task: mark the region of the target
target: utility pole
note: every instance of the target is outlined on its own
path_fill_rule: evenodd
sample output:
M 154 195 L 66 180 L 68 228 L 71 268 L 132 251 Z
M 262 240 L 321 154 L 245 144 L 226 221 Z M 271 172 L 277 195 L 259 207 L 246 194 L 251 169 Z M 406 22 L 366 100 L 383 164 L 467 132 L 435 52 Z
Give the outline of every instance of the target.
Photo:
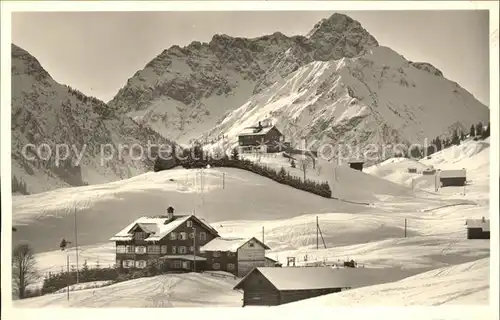
M 196 272 L 196 230 L 194 226 L 193 227 L 193 272 Z
M 319 248 L 319 227 L 318 216 L 316 216 L 316 247 L 318 251 Z
M 262 243 L 266 243 L 263 241 L 265 240 L 264 235 L 264 225 L 262 228 Z
M 71 277 L 70 277 L 69 260 L 69 254 L 66 255 L 67 259 L 67 271 L 68 275 L 67 280 L 67 299 L 69 302 L 69 291 L 70 293 L 69 285 Z
M 79 275 L 78 250 L 77 224 L 77 217 L 76 210 L 76 206 L 75 204 L 74 213 L 74 220 L 75 238 L 75 243 L 76 261 L 76 283 L 79 284 Z
M 405 221 L 404 234 L 405 239 L 407 236 L 407 220 L 405 217 Z
M 222 176 L 222 188 L 225 189 L 225 174 L 223 171 Z

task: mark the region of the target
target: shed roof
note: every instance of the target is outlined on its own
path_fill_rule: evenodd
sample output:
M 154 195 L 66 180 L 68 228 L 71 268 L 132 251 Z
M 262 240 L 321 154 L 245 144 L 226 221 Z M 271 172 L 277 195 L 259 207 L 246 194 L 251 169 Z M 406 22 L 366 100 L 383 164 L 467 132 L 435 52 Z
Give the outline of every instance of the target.
M 352 288 L 378 284 L 384 282 L 390 281 L 390 272 L 384 269 L 362 268 L 339 268 L 339 269 L 328 267 L 284 267 L 280 268 L 268 267 L 255 268 L 242 279 L 233 289 L 240 289 L 247 278 L 256 272 L 261 273 L 278 291 L 297 290 L 306 290 L 336 288 Z
M 264 135 L 268 133 L 271 129 L 275 128 L 275 126 L 269 126 L 260 128 L 256 126 L 254 127 L 247 127 L 242 130 L 238 135 L 241 136 L 247 136 Z
M 149 241 L 159 241 L 185 222 L 191 218 L 198 221 L 199 223 L 203 225 L 214 234 L 218 235 L 217 231 L 202 219 L 198 218 L 193 215 L 175 215 L 171 221 L 168 217 L 140 217 L 112 237 L 109 241 L 126 241 L 134 239 L 133 238 L 132 230 L 137 226 L 146 232 L 151 234 L 144 240 Z
M 467 219 L 466 222 L 467 228 L 480 228 L 484 231 L 490 231 L 490 220 L 485 218 L 484 223 L 482 219 Z
M 466 178 L 466 170 L 464 169 L 459 169 L 457 170 L 441 170 L 439 171 L 439 175 L 440 179 L 447 178 Z
M 200 248 L 201 251 L 210 251 L 235 252 L 242 246 L 248 242 L 252 239 L 258 243 L 266 249 L 270 249 L 269 247 L 254 237 L 244 238 L 227 238 L 217 237 L 212 240 Z

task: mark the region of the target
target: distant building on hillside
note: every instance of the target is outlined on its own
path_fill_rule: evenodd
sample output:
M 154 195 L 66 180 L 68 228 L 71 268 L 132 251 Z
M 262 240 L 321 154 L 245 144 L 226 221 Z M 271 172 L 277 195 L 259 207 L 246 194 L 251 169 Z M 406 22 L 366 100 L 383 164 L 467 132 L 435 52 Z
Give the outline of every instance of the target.
M 466 172 L 465 168 L 460 170 L 443 170 L 439 171 L 439 178 L 441 185 L 441 187 L 454 186 L 464 186 L 466 182 Z
M 283 151 L 285 144 L 283 135 L 271 122 L 263 123 L 259 122 L 256 126 L 245 128 L 238 136 L 239 146 L 242 152 L 245 152 L 258 150 L 262 152 L 270 153 Z
M 163 271 L 192 271 L 195 263 L 197 270 L 204 270 L 206 259 L 200 253 L 200 247 L 219 236 L 217 231 L 201 219 L 191 214 L 183 215 L 174 215 L 174 207 L 168 207 L 166 216 L 146 217 L 141 217 L 113 236 L 110 240 L 116 243 L 116 264 L 119 269 L 136 268 L 145 268 L 154 263 L 158 265 Z
M 490 239 L 490 220 L 483 217 L 481 218 L 483 219 L 468 219 L 466 220 L 467 232 L 467 239 Z
M 243 277 L 251 270 L 255 267 L 264 267 L 266 264 L 265 250 L 269 250 L 269 247 L 254 237 L 248 238 L 225 238 L 217 237 L 212 240 L 199 249 L 203 252 L 207 262 L 206 265 L 207 270 L 217 270 L 229 272 L 239 277 Z
M 351 169 L 353 169 L 361 171 L 363 170 L 364 161 L 360 160 L 352 160 L 348 162 Z

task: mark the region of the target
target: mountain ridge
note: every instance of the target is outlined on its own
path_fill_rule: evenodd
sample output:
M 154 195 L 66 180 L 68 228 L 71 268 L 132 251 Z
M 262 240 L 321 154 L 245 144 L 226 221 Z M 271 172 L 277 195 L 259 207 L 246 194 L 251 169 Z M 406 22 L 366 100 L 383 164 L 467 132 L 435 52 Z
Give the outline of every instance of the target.
M 147 127 L 143 128 L 127 117 L 118 115 L 103 102 L 93 97 L 86 96 L 79 91 L 55 81 L 36 58 L 20 47 L 12 43 L 12 64 L 11 68 L 12 86 L 12 143 L 11 147 L 12 157 L 12 175 L 26 184 L 28 193 L 44 192 L 55 188 L 107 182 L 129 177 L 151 169 L 154 161 L 144 156 L 139 156 L 130 150 L 134 144 L 145 145 L 148 140 L 153 144 L 171 143 Z M 60 161 L 56 161 L 55 153 L 58 148 L 60 152 L 59 157 Z M 118 152 L 120 145 L 123 152 Z M 106 150 L 113 154 L 105 154 Z

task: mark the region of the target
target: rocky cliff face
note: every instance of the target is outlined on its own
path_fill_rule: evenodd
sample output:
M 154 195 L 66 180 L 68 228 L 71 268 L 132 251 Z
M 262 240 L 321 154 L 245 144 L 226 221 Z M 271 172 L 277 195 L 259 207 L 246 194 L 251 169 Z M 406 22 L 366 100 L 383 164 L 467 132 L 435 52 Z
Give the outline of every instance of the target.
M 209 43 L 194 42 L 184 48 L 175 46 L 164 51 L 128 80 L 126 84 L 109 104 L 120 113 L 129 115 L 138 122 L 150 127 L 165 136 L 185 143 L 212 129 L 215 124 L 226 114 L 239 107 L 253 95 L 260 92 L 297 69 L 313 61 L 327 61 L 344 57 L 352 57 L 378 45 L 377 41 L 356 21 L 344 15 L 334 14 L 330 18 L 319 22 L 307 36 L 286 36 L 279 32 L 269 35 L 251 39 L 235 38 L 224 35 L 215 35 Z
M 480 121 L 487 123 L 489 116 L 489 109 L 456 83 L 445 79 L 440 72 L 429 64 L 412 63 L 389 48 L 378 46 L 355 57 L 329 61 L 314 61 L 297 69 L 246 101 L 243 105 L 230 113 L 209 133 L 208 141 L 217 141 L 222 134 L 229 148 L 236 146 L 238 134 L 245 128 L 267 119 L 272 121 L 293 145 L 301 147 L 302 139 L 306 138 L 308 148 L 325 152 L 325 157 L 338 156 L 357 156 L 373 150 L 377 159 L 382 160 L 394 154 L 396 145 L 424 144 L 426 138 L 429 142 L 434 138 L 455 129 L 467 131 L 470 126 Z
M 112 181 L 132 176 L 150 169 L 152 164 L 145 155 L 141 157 L 137 145 L 131 153 L 130 148 L 136 143 L 146 148 L 148 140 L 153 144 L 169 142 L 147 127 L 142 127 L 129 118 L 118 113 L 103 102 L 95 98 L 89 97 L 74 89 L 57 83 L 41 65 L 37 59 L 18 46 L 12 44 L 12 124 L 12 175 L 25 184 L 28 193 L 40 192 L 60 187 L 74 186 Z M 124 150 L 119 157 L 119 146 Z M 56 159 L 56 152 L 60 153 Z

